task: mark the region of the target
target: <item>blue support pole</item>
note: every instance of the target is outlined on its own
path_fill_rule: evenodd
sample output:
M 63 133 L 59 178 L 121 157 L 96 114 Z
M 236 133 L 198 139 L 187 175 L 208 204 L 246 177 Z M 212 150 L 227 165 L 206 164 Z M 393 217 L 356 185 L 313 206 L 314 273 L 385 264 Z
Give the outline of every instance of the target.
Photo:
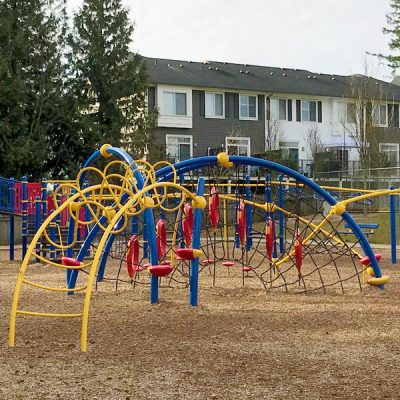
M 239 190 L 235 189 L 235 208 L 234 213 L 235 231 L 235 235 L 234 240 L 235 248 L 240 248 L 240 241 L 238 231 L 237 218 L 239 203 L 239 196 L 238 191 Z
M 46 178 L 43 178 L 42 180 L 41 187 L 42 207 L 42 223 L 47 217 L 48 205 L 47 200 L 48 202 L 47 193 L 47 182 Z M 46 257 L 46 253 L 47 254 L 44 248 L 42 248 L 42 256 L 45 257 Z
M 180 214 L 180 218 L 178 224 L 178 237 L 177 241 L 180 248 L 184 248 L 186 245 L 185 246 L 185 242 L 183 239 L 183 209 L 182 212 Z M 183 185 L 184 181 L 184 176 L 182 173 L 179 177 L 179 181 L 180 185 Z M 180 197 L 176 199 L 176 201 L 178 205 L 181 201 L 181 197 Z
M 21 199 L 22 205 L 22 258 L 23 260 L 25 256 L 27 251 L 27 247 L 28 225 L 28 186 L 27 177 L 23 175 L 22 180 L 22 201 Z
M 284 227 L 284 215 L 282 211 L 278 211 L 279 231 L 279 242 L 280 254 L 283 254 L 285 250 L 285 246 Z M 282 208 L 283 210 L 284 206 L 284 196 L 282 186 L 283 175 L 281 174 L 278 179 L 279 180 L 278 191 L 278 207 Z
M 265 191 L 265 199 L 267 203 L 271 204 L 272 202 L 271 180 L 271 176 L 268 174 L 265 181 L 266 186 Z M 275 217 L 274 212 L 270 212 L 266 211 L 265 214 L 265 218 L 266 222 L 270 216 L 275 229 Z M 274 238 L 273 257 L 277 259 L 277 252 L 276 233 L 274 228 Z
M 138 218 L 135 214 L 131 219 L 132 229 L 132 235 L 138 235 L 139 231 L 138 226 Z
M 150 265 L 158 265 L 158 255 L 156 242 L 155 227 L 154 219 L 152 209 L 146 209 L 143 213 L 145 221 L 150 233 L 148 237 L 149 250 L 150 254 Z M 159 280 L 157 276 L 151 275 L 150 284 L 150 301 L 152 305 L 158 303 L 158 284 Z
M 148 228 L 144 217 L 143 219 L 143 258 L 148 258 L 149 249 L 148 242 Z
M 72 242 L 73 244 L 74 236 L 75 224 L 75 220 L 70 216 L 68 219 L 67 243 L 69 246 Z M 67 285 L 69 284 L 71 276 L 73 270 L 69 269 L 66 269 L 66 281 Z M 72 246 L 66 250 L 66 256 L 72 258 L 73 258 L 74 254 L 73 248 Z M 73 189 L 72 188 L 71 195 L 75 195 L 75 190 Z
M 10 245 L 9 249 L 10 253 L 9 252 L 10 261 L 13 261 L 15 257 L 15 219 L 14 215 L 15 211 L 15 183 L 14 178 L 10 178 L 9 187 L 9 195 L 10 203 L 9 201 L 11 212 L 10 217 L 9 238 L 9 245 Z
M 246 211 L 246 251 L 248 252 L 250 249 L 252 245 L 252 205 L 247 203 L 245 207 Z M 246 186 L 245 189 L 245 198 L 247 201 L 251 201 L 251 190 L 250 186 Z M 250 185 L 250 176 L 246 174 L 245 181 L 246 185 Z
M 396 244 L 396 195 L 391 195 L 389 196 L 390 204 L 390 227 L 391 249 L 391 258 L 392 264 L 396 264 L 397 260 L 397 256 L 396 252 L 397 248 Z M 394 186 L 390 186 L 389 189 L 392 190 L 394 189 Z
M 199 258 L 195 258 L 191 261 L 190 280 L 190 303 L 193 307 L 198 305 L 198 285 L 199 263 Z M 192 242 L 193 249 L 200 249 L 202 216 L 203 210 L 200 208 L 195 208 L 194 211 L 193 239 Z M 205 184 L 204 178 L 199 178 L 198 182 L 197 195 L 203 197 Z
M 41 223 L 41 200 L 39 196 L 38 195 L 35 199 L 35 234 L 40 229 Z M 38 243 L 36 245 L 36 253 L 39 254 L 40 254 L 40 243 L 38 240 Z
M 50 225 L 50 237 L 51 241 L 55 243 L 56 241 L 56 225 L 53 221 Z M 56 257 L 56 253 L 55 246 L 51 244 L 50 245 L 50 259 L 55 259 Z

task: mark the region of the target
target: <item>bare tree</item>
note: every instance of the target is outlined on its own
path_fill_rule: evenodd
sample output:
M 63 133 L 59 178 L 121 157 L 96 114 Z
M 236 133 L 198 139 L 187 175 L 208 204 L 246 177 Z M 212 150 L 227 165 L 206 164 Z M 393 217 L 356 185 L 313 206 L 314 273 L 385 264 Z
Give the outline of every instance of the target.
M 266 152 L 278 150 L 280 144 L 283 140 L 283 132 L 280 121 L 272 119 L 266 119 L 265 144 L 265 148 Z
M 323 147 L 322 139 L 320 134 L 318 130 L 318 124 L 313 124 L 308 130 L 305 140 L 307 145 L 307 149 L 308 155 L 313 161 L 312 175 L 315 180 L 317 174 L 321 171 L 322 164 L 322 160 L 319 156 Z
M 382 144 L 386 143 L 391 132 L 393 124 L 395 118 L 398 119 L 398 113 L 393 103 L 393 95 L 385 89 L 387 83 L 375 79 L 371 77 L 372 73 L 371 67 L 365 61 L 364 68 L 365 75 L 353 75 L 349 77 L 345 98 L 344 107 L 339 118 L 340 124 L 343 130 L 344 136 L 344 143 L 346 143 L 346 138 L 353 142 L 355 148 L 357 149 L 359 162 L 359 170 L 363 172 L 363 176 L 365 180 L 368 176 L 368 171 L 372 168 L 380 168 L 389 166 L 389 161 L 387 155 L 383 150 Z

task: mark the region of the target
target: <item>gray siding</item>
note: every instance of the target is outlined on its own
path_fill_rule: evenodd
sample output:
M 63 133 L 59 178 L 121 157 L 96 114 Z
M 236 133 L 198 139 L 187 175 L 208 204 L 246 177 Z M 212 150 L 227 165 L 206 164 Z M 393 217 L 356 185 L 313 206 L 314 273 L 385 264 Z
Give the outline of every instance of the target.
M 193 129 L 171 128 L 158 128 L 156 134 L 156 139 L 161 145 L 166 143 L 166 134 L 189 135 L 193 135 L 193 155 L 194 157 L 207 155 L 208 148 L 216 148 L 225 144 L 225 137 L 238 135 L 250 138 L 251 150 L 252 154 L 258 154 L 264 151 L 265 123 L 264 95 L 258 95 L 258 121 L 247 121 L 239 120 L 235 115 L 238 108 L 238 95 L 230 92 L 225 93 L 225 111 L 226 117 L 222 119 L 204 117 L 204 91 L 194 90 L 192 95 Z M 153 109 L 156 103 L 156 90 L 153 86 L 149 91 L 148 101 L 150 110 Z

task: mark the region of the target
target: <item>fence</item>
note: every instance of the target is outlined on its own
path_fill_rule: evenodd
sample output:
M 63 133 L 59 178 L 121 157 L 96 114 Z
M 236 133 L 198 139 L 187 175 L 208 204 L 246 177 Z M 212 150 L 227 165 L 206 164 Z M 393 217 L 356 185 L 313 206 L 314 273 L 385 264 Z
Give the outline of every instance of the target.
M 19 181 L 0 177 L 0 247 L 0 260 L 4 260 L 8 259 L 12 261 L 16 258 L 16 251 L 21 254 L 22 259 L 26 253 L 29 240 L 37 231 L 43 222 L 52 212 L 56 207 L 55 203 L 60 204 L 64 203 L 71 194 L 68 192 L 57 192 L 56 196 L 48 195 L 48 183 L 45 178 L 40 182 L 28 182 L 25 176 Z M 69 209 L 64 209 L 56 223 L 60 231 L 66 231 L 68 225 L 69 215 Z M 80 235 L 85 236 L 85 228 L 82 224 Z M 85 220 L 84 210 L 81 210 L 80 220 Z M 52 182 L 54 190 L 60 183 Z

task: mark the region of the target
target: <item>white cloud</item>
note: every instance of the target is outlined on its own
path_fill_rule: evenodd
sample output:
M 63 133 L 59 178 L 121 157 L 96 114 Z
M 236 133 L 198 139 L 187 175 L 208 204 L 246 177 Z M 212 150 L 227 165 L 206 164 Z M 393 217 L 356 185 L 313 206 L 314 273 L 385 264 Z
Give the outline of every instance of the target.
M 340 74 L 363 73 L 362 63 L 366 51 L 387 53 L 389 37 L 381 32 L 386 23 L 386 14 L 390 11 L 389 0 L 249 0 L 125 0 L 124 4 L 130 8 L 132 17 L 136 21 L 133 49 L 144 55 L 162 58 L 201 60 L 214 60 L 307 69 L 317 72 L 324 72 Z M 75 8 L 82 1 L 74 0 L 69 2 L 71 8 Z M 387 74 L 387 70 L 382 70 L 380 75 Z

